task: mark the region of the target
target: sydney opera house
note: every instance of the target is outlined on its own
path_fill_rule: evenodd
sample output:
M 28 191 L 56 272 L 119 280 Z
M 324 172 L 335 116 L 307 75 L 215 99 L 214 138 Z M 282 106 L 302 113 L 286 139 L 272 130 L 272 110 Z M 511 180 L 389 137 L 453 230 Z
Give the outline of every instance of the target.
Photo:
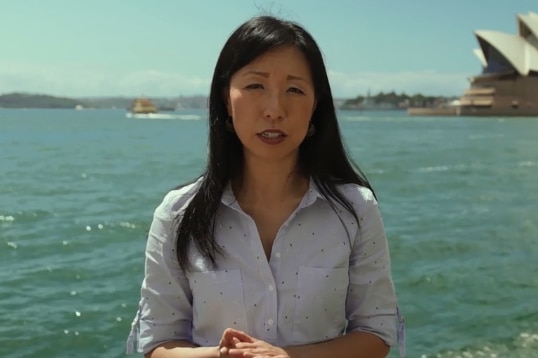
M 538 14 L 531 12 L 527 14 L 517 14 L 517 34 L 504 33 L 495 31 L 475 31 L 475 35 L 479 45 L 474 51 L 482 65 L 482 73 L 470 78 L 470 88 L 466 90 L 462 97 L 446 106 L 434 108 L 410 108 L 407 112 L 411 115 L 434 115 L 489 116 L 538 116 Z

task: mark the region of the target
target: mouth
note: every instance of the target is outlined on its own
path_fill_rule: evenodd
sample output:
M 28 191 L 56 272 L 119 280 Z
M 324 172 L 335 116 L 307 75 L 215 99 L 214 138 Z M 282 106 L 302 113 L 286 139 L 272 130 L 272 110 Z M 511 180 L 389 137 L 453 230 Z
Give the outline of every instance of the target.
M 286 135 L 284 132 L 277 130 L 268 130 L 258 133 L 258 135 L 264 138 L 273 139 L 275 138 L 286 137 Z

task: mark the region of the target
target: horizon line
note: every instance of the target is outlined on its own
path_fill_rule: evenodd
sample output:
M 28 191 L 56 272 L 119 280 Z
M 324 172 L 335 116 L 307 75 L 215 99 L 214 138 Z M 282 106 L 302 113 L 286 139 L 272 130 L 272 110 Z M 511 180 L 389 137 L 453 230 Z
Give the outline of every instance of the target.
M 59 95 L 50 93 L 38 92 L 32 92 L 16 91 L 14 92 L 8 92 L 0 93 L 0 96 L 12 95 L 16 94 L 21 95 L 48 96 L 53 97 L 71 99 L 96 98 L 126 98 L 124 99 L 133 98 L 157 98 L 166 99 L 189 98 L 203 97 L 208 98 L 209 94 L 178 95 L 159 96 L 157 95 L 147 95 L 143 94 L 139 95 L 93 95 L 73 96 Z M 459 97 L 462 95 L 439 95 L 425 94 L 420 92 L 409 94 L 403 91 L 390 90 L 392 91 L 380 91 L 374 94 L 360 94 L 350 97 L 339 97 L 333 96 L 334 101 L 335 100 L 353 99 L 361 96 L 366 97 L 374 97 L 382 93 L 385 94 L 394 93 L 397 95 L 413 96 L 418 95 L 429 97 L 439 97 L 446 98 Z

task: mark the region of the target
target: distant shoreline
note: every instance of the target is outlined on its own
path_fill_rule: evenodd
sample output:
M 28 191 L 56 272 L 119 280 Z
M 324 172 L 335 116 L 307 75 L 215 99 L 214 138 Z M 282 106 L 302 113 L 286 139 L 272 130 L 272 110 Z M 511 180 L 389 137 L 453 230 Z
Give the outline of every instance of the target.
M 122 97 L 118 96 L 112 97 L 100 97 L 70 98 L 41 94 L 16 93 L 0 94 L 0 108 L 9 109 L 9 108 L 18 109 L 122 109 L 127 110 L 136 96 L 129 97 L 129 96 Z M 178 109 L 201 109 L 207 107 L 207 96 L 191 96 L 187 97 L 179 96 L 177 97 L 151 97 L 152 100 L 161 111 L 172 111 Z
M 73 98 L 55 96 L 42 94 L 16 93 L 0 94 L 0 108 L 7 109 L 11 108 L 16 109 L 123 109 L 127 110 L 136 96 L 129 96 Z M 375 95 L 359 96 L 349 99 L 335 99 L 335 107 L 339 110 L 405 110 L 410 107 L 432 107 L 442 103 L 447 103 L 457 97 L 429 96 L 418 94 L 411 96 L 404 94 L 399 95 L 394 92 L 386 93 L 381 92 Z M 207 109 L 208 96 L 197 95 L 197 96 L 159 97 L 149 97 L 161 111 L 173 111 L 177 109 Z

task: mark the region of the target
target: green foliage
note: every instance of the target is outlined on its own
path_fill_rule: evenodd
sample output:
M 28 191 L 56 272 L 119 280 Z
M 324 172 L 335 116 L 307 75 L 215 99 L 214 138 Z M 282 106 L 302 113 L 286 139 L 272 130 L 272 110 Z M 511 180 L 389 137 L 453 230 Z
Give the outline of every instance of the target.
M 74 108 L 78 105 L 82 105 L 81 101 L 67 98 L 57 97 L 47 95 L 18 93 L 11 93 L 9 94 L 0 95 L 0 108 Z
M 433 105 L 435 101 L 444 100 L 448 100 L 448 98 L 437 96 L 427 96 L 420 94 L 415 94 L 411 96 L 404 93 L 398 94 L 393 91 L 386 93 L 382 91 L 377 94 L 370 96 L 366 96 L 360 95 L 354 98 L 344 101 L 341 107 L 343 109 L 350 108 L 375 107 L 377 106 L 387 108 L 404 108 L 408 106 L 413 106 L 424 107 Z

